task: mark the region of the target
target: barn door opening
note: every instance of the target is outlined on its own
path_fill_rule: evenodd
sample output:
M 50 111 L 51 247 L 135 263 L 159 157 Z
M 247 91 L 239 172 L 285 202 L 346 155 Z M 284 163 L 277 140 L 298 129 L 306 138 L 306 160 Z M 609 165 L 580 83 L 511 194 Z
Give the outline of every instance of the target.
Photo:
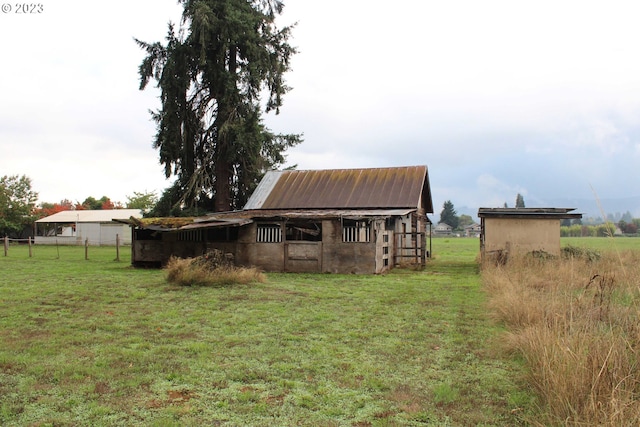
M 284 262 L 284 271 L 289 272 L 321 272 L 322 268 L 322 225 L 321 221 L 300 220 L 288 220 L 285 227 Z
M 404 231 L 395 233 L 394 264 L 396 266 L 407 265 L 416 265 L 425 266 L 427 256 L 425 232 L 410 232 Z

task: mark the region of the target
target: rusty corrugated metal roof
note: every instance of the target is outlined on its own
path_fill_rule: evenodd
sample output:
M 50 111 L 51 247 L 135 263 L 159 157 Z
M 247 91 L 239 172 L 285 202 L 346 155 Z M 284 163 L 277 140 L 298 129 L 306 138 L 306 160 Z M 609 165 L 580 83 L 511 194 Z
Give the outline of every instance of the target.
M 291 171 L 283 171 L 267 173 L 244 209 L 373 209 L 398 208 L 419 208 L 421 198 L 427 213 L 433 213 L 427 166 L 409 166 L 382 168 L 323 170 Z

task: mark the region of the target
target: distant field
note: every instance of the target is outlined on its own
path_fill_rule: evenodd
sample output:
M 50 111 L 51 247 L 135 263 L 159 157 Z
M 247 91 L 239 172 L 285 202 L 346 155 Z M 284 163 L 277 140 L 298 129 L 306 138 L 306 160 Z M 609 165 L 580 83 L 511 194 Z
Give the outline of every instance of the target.
M 597 250 L 640 250 L 640 237 L 563 237 L 561 240 L 561 247 L 572 245 L 572 246 L 585 247 Z M 432 242 L 434 257 L 443 256 L 447 258 L 456 257 L 463 257 L 476 256 L 479 252 L 479 238 L 452 238 L 434 238 Z
M 564 246 L 571 245 L 581 247 L 586 247 L 597 250 L 640 250 L 640 237 L 613 237 L 615 238 L 607 237 L 563 237 L 561 240 L 561 245 Z

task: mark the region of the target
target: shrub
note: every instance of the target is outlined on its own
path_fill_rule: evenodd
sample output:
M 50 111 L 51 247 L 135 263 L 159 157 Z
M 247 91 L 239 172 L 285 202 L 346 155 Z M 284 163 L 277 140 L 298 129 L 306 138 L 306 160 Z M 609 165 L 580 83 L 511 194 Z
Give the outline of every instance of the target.
M 184 286 L 223 286 L 237 284 L 246 284 L 256 282 L 263 282 L 267 279 L 262 272 L 254 268 L 247 268 L 234 266 L 232 260 L 220 251 L 215 250 L 199 257 L 186 259 L 174 257 L 170 258 L 165 268 L 167 281 L 173 283 Z

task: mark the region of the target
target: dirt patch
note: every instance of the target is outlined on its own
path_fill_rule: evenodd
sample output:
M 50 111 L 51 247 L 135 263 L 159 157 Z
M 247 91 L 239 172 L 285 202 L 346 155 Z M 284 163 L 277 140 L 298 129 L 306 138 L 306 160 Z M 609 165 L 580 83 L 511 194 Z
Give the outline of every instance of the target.
M 185 403 L 198 396 L 194 392 L 184 389 L 179 390 L 167 390 L 167 398 L 163 400 L 161 399 L 152 399 L 147 402 L 145 406 L 149 409 L 158 409 L 172 405 Z
M 186 402 L 197 396 L 196 394 L 188 390 L 170 390 L 167 392 L 168 398 L 170 403 Z
M 111 389 L 109 385 L 105 382 L 99 381 L 94 386 L 94 393 L 99 395 L 103 395 L 107 394 L 111 392 Z
M 0 362 L 0 373 L 7 374 L 14 374 L 19 372 L 23 369 L 22 368 L 19 364 L 15 363 L 7 362 Z
M 270 395 L 266 397 L 265 402 L 270 405 L 275 406 L 279 406 L 283 405 L 286 395 L 287 394 L 284 394 L 280 395 Z

